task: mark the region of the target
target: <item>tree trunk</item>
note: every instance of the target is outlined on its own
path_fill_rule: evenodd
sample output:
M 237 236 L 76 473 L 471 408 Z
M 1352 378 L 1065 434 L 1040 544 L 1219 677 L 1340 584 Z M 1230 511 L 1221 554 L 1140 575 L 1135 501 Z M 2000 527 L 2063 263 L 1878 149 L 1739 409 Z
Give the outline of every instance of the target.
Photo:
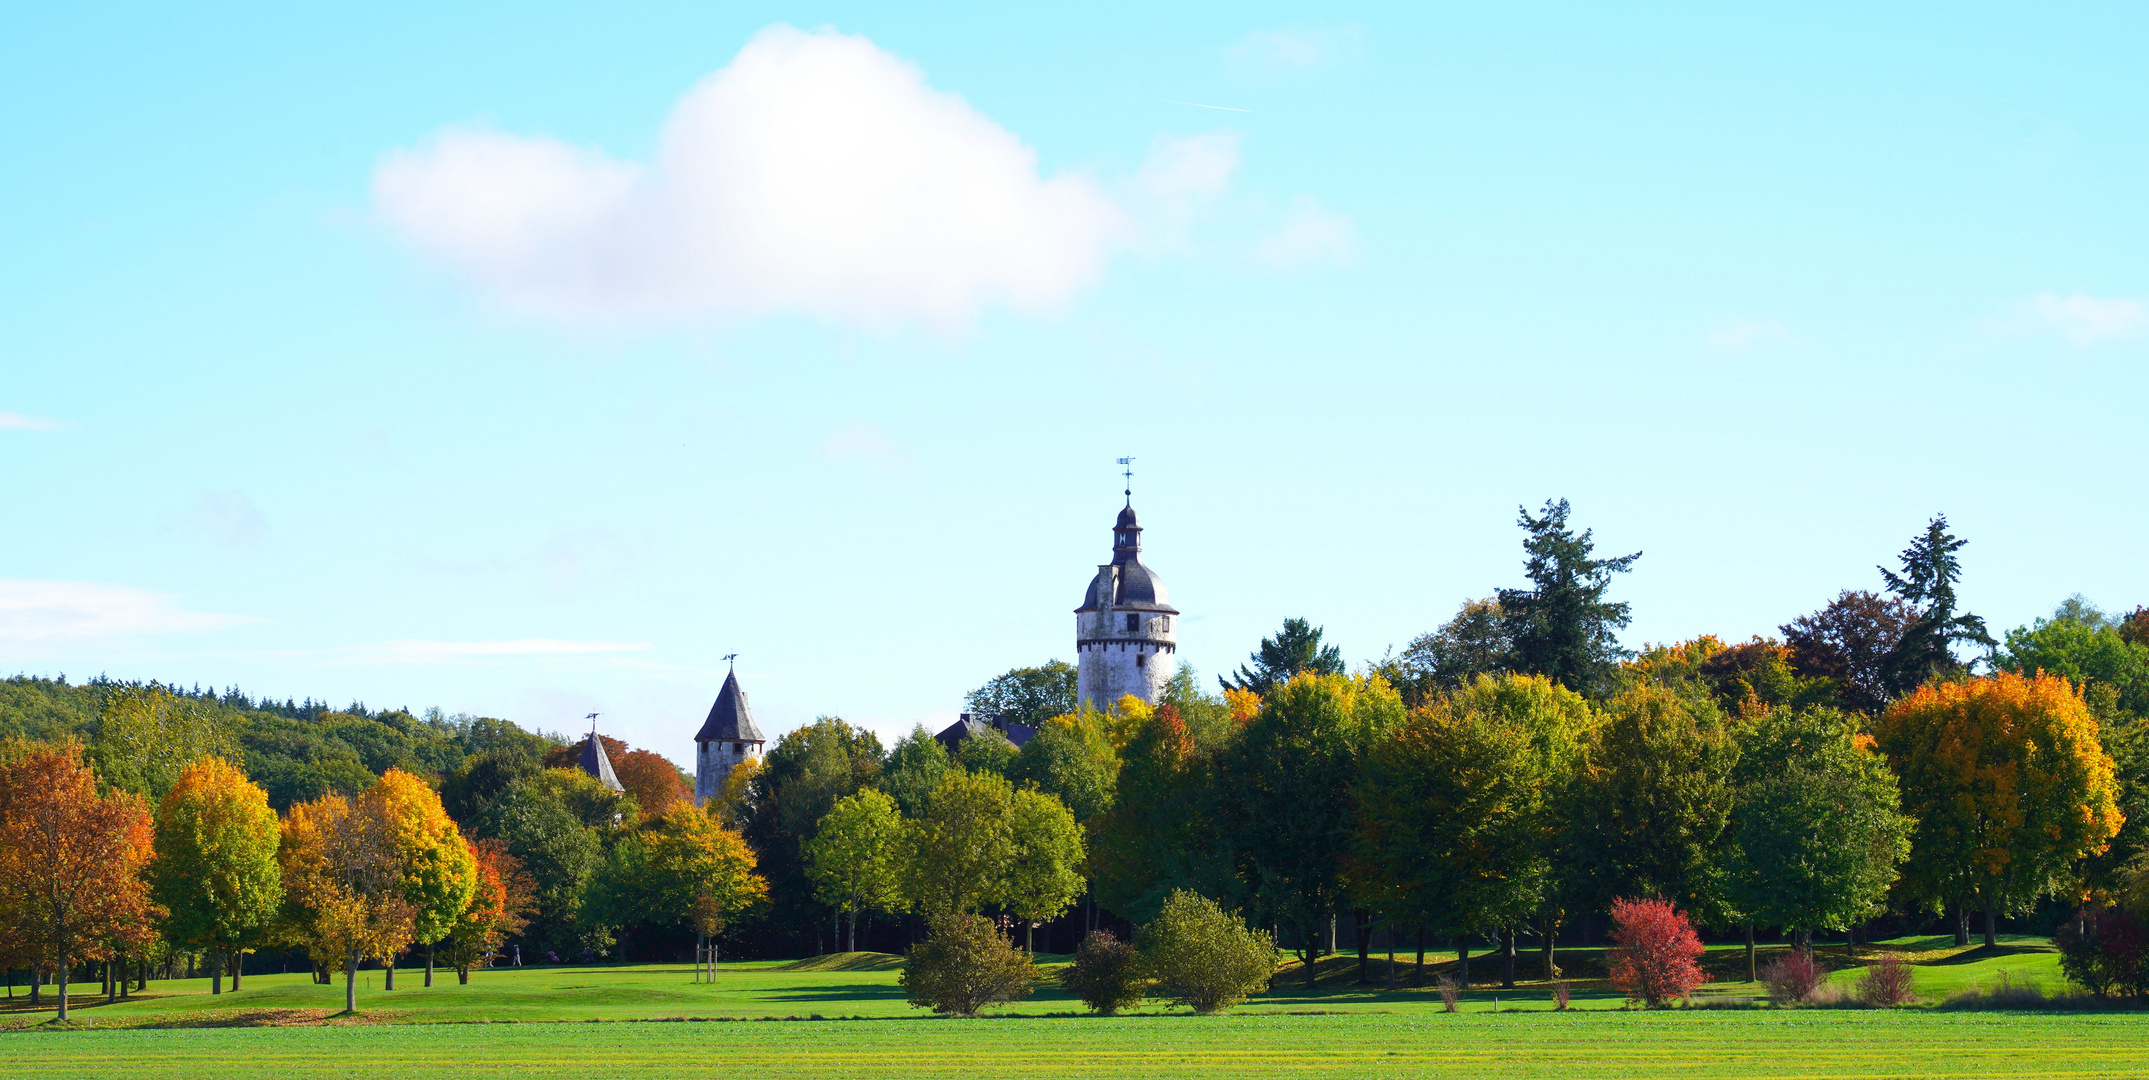
M 1034 947 L 1035 925 L 1034 921 L 1025 920 L 1025 951 L 1034 958 L 1035 952 Z M 852 928 L 853 941 L 855 944 L 855 923 Z
M 119 974 L 116 960 L 106 960 L 105 965 L 105 977 L 107 1004 L 117 1003 L 118 995 Z
M 1454 939 L 1458 956 L 1457 968 L 1458 972 L 1457 979 L 1461 988 L 1467 990 L 1470 984 L 1468 935 L 1457 934 Z
M 1323 952 L 1330 955 L 1335 954 L 1338 950 L 1337 942 L 1338 938 L 1338 916 L 1332 911 L 1328 913 L 1327 928 L 1327 936 Z
M 847 939 L 846 951 L 851 952 L 857 951 L 856 935 L 857 923 L 857 910 L 855 904 L 848 914 Z
M 210 957 L 210 975 L 212 995 L 220 995 L 222 991 L 223 961 L 224 954 L 220 952 L 211 952 Z
M 1422 987 L 1424 983 L 1426 945 L 1427 932 L 1425 925 L 1421 924 L 1417 927 L 1416 936 L 1416 956 L 1413 980 L 1413 986 Z
M 1517 953 L 1516 940 L 1516 928 L 1511 924 L 1502 930 L 1503 943 L 1502 974 L 1502 989 L 1514 989 L 1514 973 Z
M 56 985 L 57 1003 L 57 1020 L 63 1023 L 68 1020 L 69 1008 L 69 981 L 71 957 L 63 950 L 58 957 Z
M 1396 988 L 1395 937 L 1395 928 L 1392 924 L 1385 928 L 1384 937 L 1386 948 L 1387 969 L 1386 976 L 1386 989 L 1392 993 Z
M 1556 961 L 1556 939 L 1558 922 L 1547 918 L 1547 925 L 1541 928 L 1542 970 L 1544 979 L 1549 982 L 1556 981 L 1561 976 Z
M 459 985 L 467 985 L 469 980 L 469 967 L 466 965 L 458 965 L 457 970 Z
M 30 1001 L 33 1009 L 41 1007 L 42 969 L 33 961 L 30 969 L 32 982 Z
M 232 959 L 231 968 L 231 988 L 236 993 L 241 987 L 245 951 L 243 948 L 235 950 L 230 954 Z
M 359 960 L 356 950 L 347 951 L 346 964 L 346 1013 L 355 1014 L 355 978 Z
M 433 983 L 437 943 L 429 943 L 427 947 L 425 972 L 423 985 L 427 988 L 431 987 Z
M 1745 954 L 1747 977 L 1749 983 L 1758 981 L 1756 961 L 1755 926 L 1750 921 L 1745 927 Z
M 1370 984 L 1369 963 L 1372 928 L 1368 911 L 1359 910 L 1354 912 L 1354 933 L 1357 940 L 1358 964 L 1358 985 Z
M 1955 904 L 1954 917 L 1954 929 L 1955 945 L 1959 947 L 1970 944 L 1969 917 L 1966 901 L 1959 901 Z
M 1983 934 L 1985 946 L 1989 948 L 1997 946 L 1996 936 L 1997 902 L 1988 894 L 1981 898 L 1984 918 L 1984 927 Z

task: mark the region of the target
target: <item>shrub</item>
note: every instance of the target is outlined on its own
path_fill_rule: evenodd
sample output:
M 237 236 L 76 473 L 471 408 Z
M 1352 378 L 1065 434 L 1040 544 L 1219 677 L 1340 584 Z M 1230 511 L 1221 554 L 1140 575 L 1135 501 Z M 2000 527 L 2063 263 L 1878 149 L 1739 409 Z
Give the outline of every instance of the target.
M 1612 903 L 1610 936 L 1612 957 L 1610 981 L 1631 999 L 1652 1007 L 1684 997 L 1708 978 L 1696 962 L 1705 950 L 1686 914 L 1664 900 L 1617 899 Z
M 2035 1009 L 2047 1007 L 2048 1001 L 2040 986 L 2034 982 L 2017 985 L 2013 983 L 2010 973 L 2003 969 L 1998 973 L 1999 985 L 1990 989 L 1973 984 L 1949 994 L 1942 1004 L 1943 1009 Z
M 2140 995 L 2149 990 L 2149 930 L 2128 912 L 2115 906 L 2098 909 L 2084 908 L 2058 928 L 2053 936 L 2061 954 L 2060 965 L 2067 978 L 2102 999 L 2115 990 Z
M 1156 919 L 1141 928 L 1136 939 L 1142 963 L 1175 1003 L 1189 1006 L 1199 1013 L 1211 1013 L 1235 1004 L 1268 986 L 1280 956 L 1270 933 L 1248 929 L 1234 914 L 1223 911 L 1215 902 L 1192 892 L 1179 889 L 1166 898 Z
M 1764 966 L 1759 973 L 1760 979 L 1767 987 L 1770 1000 L 1779 1005 L 1806 1003 L 1823 981 L 1825 974 L 1809 951 L 1795 948 Z
M 1460 979 L 1456 975 L 1443 973 L 1435 978 L 1435 985 L 1445 1010 L 1450 1013 L 1458 1011 L 1462 990 Z
M 1569 1007 L 1571 996 L 1570 984 L 1564 980 L 1556 980 L 1553 985 L 1552 992 L 1552 997 L 1556 1010 L 1563 1011 Z
M 984 1007 L 1021 999 L 1031 994 L 1039 973 L 1027 955 L 1015 949 L 990 921 L 972 913 L 935 919 L 925 941 L 911 949 L 899 980 L 910 1004 L 961 1017 L 975 1016 Z
M 1089 934 L 1079 946 L 1071 963 L 1058 974 L 1061 985 L 1082 1000 L 1090 1010 L 1108 1016 L 1139 1003 L 1145 993 L 1147 980 L 1135 949 L 1108 931 L 1099 930 Z
M 1869 964 L 1858 984 L 1858 998 L 1867 1004 L 1878 1007 L 1895 1007 L 1910 1004 L 1915 1001 L 1914 983 L 1915 969 L 1899 955 L 1890 953 L 1880 957 Z

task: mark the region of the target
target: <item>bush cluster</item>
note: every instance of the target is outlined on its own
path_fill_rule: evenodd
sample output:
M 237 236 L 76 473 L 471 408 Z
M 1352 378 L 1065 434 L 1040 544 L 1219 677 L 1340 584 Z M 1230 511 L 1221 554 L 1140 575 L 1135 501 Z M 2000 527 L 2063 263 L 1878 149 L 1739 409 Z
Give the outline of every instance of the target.
M 1805 1003 L 1811 1000 L 1826 974 L 1808 950 L 1795 948 L 1761 968 L 1758 976 L 1767 988 L 1770 1001 L 1778 1005 L 1789 1005 Z
M 2117 993 L 2149 998 L 2149 926 L 2122 908 L 2108 907 L 2084 908 L 2058 928 L 2052 937 L 2059 949 L 2062 972 L 2071 981 L 2101 998 Z
M 1176 1004 L 1188 1005 L 1198 1013 L 1211 1013 L 1230 1007 L 1268 986 L 1280 957 L 1271 933 L 1248 929 L 1236 915 L 1226 912 L 1214 900 L 1180 889 L 1166 898 L 1157 918 L 1140 929 L 1137 942 L 1144 967 Z
M 1686 913 L 1659 899 L 1617 899 L 1612 905 L 1610 982 L 1632 999 L 1653 1007 L 1688 996 L 1695 987 L 1708 979 L 1696 961 L 1705 950 Z
M 1912 1004 L 1916 999 L 1914 988 L 1914 968 L 1900 956 L 1892 953 L 1883 955 L 1868 965 L 1858 984 L 1858 996 L 1861 1001 L 1875 1007 L 1897 1007 Z

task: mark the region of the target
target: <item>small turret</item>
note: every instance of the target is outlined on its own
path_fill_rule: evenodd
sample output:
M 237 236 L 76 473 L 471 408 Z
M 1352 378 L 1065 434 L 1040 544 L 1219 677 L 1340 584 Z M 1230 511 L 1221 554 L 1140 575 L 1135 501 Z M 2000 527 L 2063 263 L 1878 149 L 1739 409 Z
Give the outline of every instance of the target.
M 701 729 L 697 732 L 695 798 L 697 807 L 720 794 L 733 769 L 758 757 L 765 742 L 751 716 L 746 697 L 736 677 L 735 670 L 730 671 Z

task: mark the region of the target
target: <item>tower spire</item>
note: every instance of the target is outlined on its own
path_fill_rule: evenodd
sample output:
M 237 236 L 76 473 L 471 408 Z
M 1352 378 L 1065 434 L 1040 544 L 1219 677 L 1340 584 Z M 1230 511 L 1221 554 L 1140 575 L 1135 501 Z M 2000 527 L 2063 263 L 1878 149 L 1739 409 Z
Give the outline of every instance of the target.
M 1122 466 L 1126 487 L 1124 494 L 1127 500 L 1126 505 L 1131 508 L 1131 479 L 1132 473 L 1131 464 L 1134 459 L 1133 455 L 1117 458 L 1117 463 Z

